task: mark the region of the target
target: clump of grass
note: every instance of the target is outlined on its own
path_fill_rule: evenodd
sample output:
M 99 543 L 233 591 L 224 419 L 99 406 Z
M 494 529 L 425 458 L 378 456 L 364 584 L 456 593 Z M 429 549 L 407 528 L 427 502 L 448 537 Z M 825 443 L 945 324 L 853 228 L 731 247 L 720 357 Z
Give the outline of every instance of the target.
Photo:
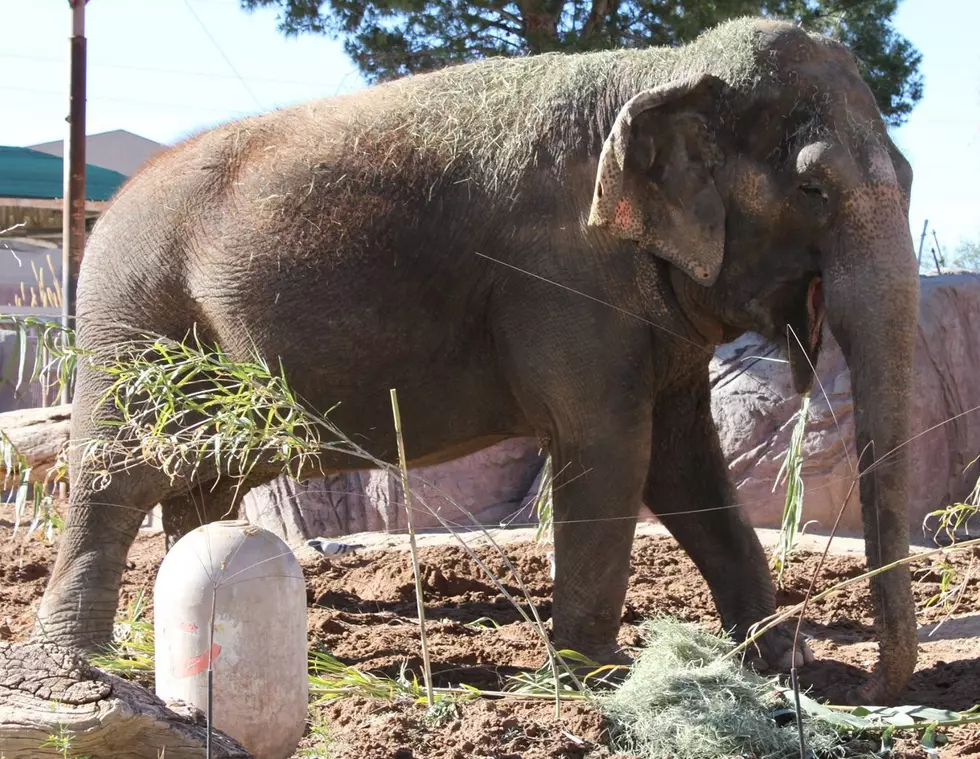
M 87 442 L 85 455 L 92 464 L 102 465 L 106 479 L 135 458 L 150 462 L 171 477 L 193 477 L 201 464 L 210 459 L 220 472 L 244 479 L 260 461 L 281 465 L 286 473 L 298 478 L 302 467 L 319 452 L 342 445 L 320 441 L 320 426 L 329 426 L 324 415 L 322 425 L 294 396 L 280 367 L 277 371 L 262 359 L 233 362 L 220 350 L 203 345 L 195 332 L 182 342 L 150 337 L 118 345 L 112 357 L 89 357 L 90 365 L 112 379 L 103 400 L 114 405 L 122 420 L 108 425 L 118 428 L 114 439 Z
M 391 701 L 408 700 L 415 702 L 426 702 L 427 694 L 414 675 L 409 673 L 405 665 L 400 668 L 399 677 L 393 678 L 360 671 L 343 663 L 325 651 L 313 651 L 309 659 L 310 672 L 309 687 L 311 696 L 318 702 L 327 701 L 342 697 L 353 696 Z
M 31 261 L 31 267 L 37 285 L 27 288 L 25 281 L 20 281 L 20 291 L 14 295 L 14 305 L 20 307 L 32 307 L 61 308 L 63 302 L 61 285 L 58 274 L 50 253 L 45 258 L 48 272 L 51 278 L 51 285 L 47 283 L 45 269 L 39 268 L 36 262 Z
M 332 755 L 329 751 L 332 739 L 330 733 L 329 726 L 321 715 L 314 714 L 310 716 L 308 733 L 304 740 L 307 745 L 297 750 L 296 755 L 299 759 L 331 759 Z
M 923 530 L 925 534 L 930 518 L 936 517 L 938 521 L 933 534 L 933 540 L 938 546 L 941 535 L 947 544 L 955 544 L 960 538 L 961 532 L 970 537 L 970 524 L 980 513 L 980 476 L 976 483 L 964 502 L 952 504 L 946 508 L 933 511 L 927 514 L 923 521 Z M 967 470 L 980 462 L 980 458 L 974 460 L 968 465 Z
M 970 538 L 970 524 L 980 513 L 980 477 L 964 502 L 954 503 L 944 509 L 937 510 L 927 514 L 923 521 L 923 532 L 925 533 L 930 519 L 936 517 L 938 521 L 933 534 L 933 540 L 938 546 L 943 542 L 950 546 L 955 546 L 961 543 L 961 533 Z M 957 609 L 968 587 L 976 566 L 976 555 L 972 554 L 967 570 L 961 574 L 954 565 L 943 556 L 937 557 L 926 571 L 935 571 L 940 577 L 940 590 L 924 602 L 923 608 L 940 607 L 944 613 L 944 619 L 928 634 L 932 635 Z M 980 459 L 974 459 L 967 468 L 974 466 Z
M 594 687 L 609 683 L 612 674 L 625 668 L 619 665 L 603 665 L 573 650 L 563 649 L 557 652 L 564 662 L 589 670 L 581 679 L 573 676 L 571 669 L 556 675 L 554 669 L 547 663 L 534 672 L 522 672 L 509 677 L 505 692 L 528 697 L 543 697 L 559 691 L 563 698 L 582 699 L 587 698 Z
M 553 493 L 552 458 L 548 454 L 542 467 L 539 489 L 533 503 L 533 510 L 537 518 L 538 522 L 534 538 L 536 542 L 553 539 Z
M 766 679 L 742 667 L 737 661 L 722 658 L 734 647 L 731 642 L 697 627 L 662 617 L 644 624 L 646 646 L 639 652 L 629 675 L 618 690 L 596 696 L 597 707 L 611 720 L 610 748 L 646 759 L 712 759 L 729 756 L 752 756 L 762 759 L 777 759 L 800 756 L 796 726 L 779 727 L 773 717 L 774 709 L 786 703 L 779 697 L 774 680 Z M 839 743 L 838 735 L 830 726 L 810 719 L 803 719 L 809 749 L 825 755 Z
M 74 732 L 65 729 L 64 726 L 59 726 L 58 732 L 50 735 L 44 742 L 40 744 L 40 748 L 53 748 L 57 750 L 63 759 L 93 759 L 88 755 L 75 755 L 73 752 L 76 736 Z M 2 754 L 0 754 L 0 759 L 2 759 Z
M 42 403 L 48 403 L 51 390 L 70 392 L 73 386 L 76 366 L 73 330 L 49 319 L 0 314 L 0 329 L 13 332 L 14 338 L 14 349 L 19 358 L 12 373 L 8 366 L 0 378 L 0 383 L 14 383 L 14 393 L 35 382 L 41 382 Z M 14 533 L 15 537 L 30 511 L 30 522 L 27 532 L 27 538 L 40 530 L 46 540 L 51 543 L 56 532 L 63 527 L 63 520 L 55 509 L 55 497 L 59 484 L 67 479 L 67 461 L 64 449 L 42 480 L 11 439 L 0 429 L 0 486 L 4 492 L 10 491 L 14 509 Z M 33 358 L 29 357 L 29 347 L 34 344 Z
M 809 394 L 803 394 L 801 398 L 801 406 L 795 415 L 794 425 L 789 446 L 773 487 L 773 493 L 784 480 L 786 484 L 786 493 L 777 548 L 772 557 L 772 564 L 780 580 L 788 562 L 789 557 L 796 548 L 803 531 L 802 521 L 804 488 L 802 469 L 804 461 L 803 449 L 809 406 Z
M 75 331 L 50 317 L 20 316 L 0 313 L 0 329 L 14 333 L 14 349 L 18 356 L 17 365 L 6 368 L 0 382 L 14 382 L 15 393 L 20 393 L 25 386 L 35 382 L 40 382 L 42 394 L 42 405 L 46 405 L 62 394 L 70 397 L 73 391 L 78 357 L 80 352 L 75 345 Z M 33 344 L 33 357 L 29 358 L 29 350 Z
M 145 618 L 146 604 L 144 592 L 142 588 L 128 605 L 126 612 L 118 618 L 114 626 L 112 640 L 101 653 L 93 655 L 90 660 L 92 665 L 109 672 L 131 679 L 149 687 L 152 683 L 154 675 L 154 630 L 152 622 Z

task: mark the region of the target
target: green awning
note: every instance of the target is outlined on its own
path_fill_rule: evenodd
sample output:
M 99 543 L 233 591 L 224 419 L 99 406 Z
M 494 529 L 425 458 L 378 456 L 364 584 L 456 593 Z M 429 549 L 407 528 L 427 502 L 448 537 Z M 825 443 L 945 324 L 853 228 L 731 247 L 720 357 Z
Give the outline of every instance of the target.
M 63 158 L 23 147 L 0 146 L 0 197 L 34 199 L 57 199 L 63 197 L 64 177 Z M 109 200 L 126 180 L 126 176 L 118 172 L 91 165 L 86 165 L 86 200 L 96 202 Z

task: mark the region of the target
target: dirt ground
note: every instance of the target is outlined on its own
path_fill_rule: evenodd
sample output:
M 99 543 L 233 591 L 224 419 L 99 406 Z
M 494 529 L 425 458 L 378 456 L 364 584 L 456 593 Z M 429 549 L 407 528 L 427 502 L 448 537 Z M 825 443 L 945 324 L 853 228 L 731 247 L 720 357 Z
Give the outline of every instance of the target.
M 507 759 L 572 759 L 613 756 L 603 748 L 604 719 L 584 704 L 566 704 L 560 721 L 555 718 L 553 704 L 489 699 L 459 704 L 435 720 L 420 706 L 347 698 L 317 708 L 314 721 L 324 726 L 329 739 L 325 752 L 314 731 L 304 740 L 305 756 L 328 756 L 338 759 L 469 759 L 474 756 Z M 397 676 L 403 663 L 420 676 L 421 664 L 412 572 L 408 554 L 400 550 L 361 553 L 340 559 L 303 558 L 309 605 L 309 642 L 361 670 Z M 436 686 L 470 684 L 486 689 L 503 689 L 511 675 L 541 666 L 545 650 L 531 628 L 458 546 L 434 546 L 421 549 L 430 647 Z M 943 613 L 939 608 L 922 608 L 940 589 L 939 574 L 923 559 L 915 565 L 921 631 L 918 667 L 903 702 L 963 711 L 980 701 L 980 579 L 974 573 L 952 618 L 934 630 Z M 850 688 L 863 680 L 877 656 L 866 585 L 860 584 L 813 606 L 802 629 L 819 661 L 801 670 L 803 684 L 817 696 L 838 704 Z M 707 587 L 688 558 L 670 537 L 638 536 L 633 549 L 633 568 L 620 640 L 627 644 L 639 643 L 638 624 L 654 614 L 667 614 L 716 629 L 719 623 Z M 11 540 L 11 521 L 0 519 L 0 639 L 21 640 L 28 634 L 54 558 L 54 549 L 37 538 Z M 504 548 L 544 619 L 551 614 L 551 583 L 545 546 L 515 542 Z M 149 595 L 163 551 L 163 537 L 142 534 L 130 553 L 120 603 L 122 609 L 142 587 Z M 779 591 L 780 606 L 801 601 L 819 556 L 805 552 L 792 562 Z M 980 727 L 952 729 L 941 757 L 980 757 Z M 830 556 L 817 583 L 818 590 L 864 571 L 861 557 Z M 521 595 L 517 583 L 493 549 L 480 548 L 480 555 L 513 595 Z M 912 743 L 904 742 L 897 756 L 927 756 Z M 962 575 L 971 567 L 971 558 L 961 555 L 952 560 Z

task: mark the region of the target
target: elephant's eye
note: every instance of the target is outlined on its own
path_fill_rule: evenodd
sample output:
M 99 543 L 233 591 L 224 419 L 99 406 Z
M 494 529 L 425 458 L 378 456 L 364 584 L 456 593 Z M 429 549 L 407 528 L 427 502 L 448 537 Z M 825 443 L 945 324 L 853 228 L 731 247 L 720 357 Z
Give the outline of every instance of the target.
M 821 187 L 817 185 L 809 183 L 800 184 L 800 191 L 809 199 L 823 201 L 825 204 L 828 200 L 828 196 L 825 190 Z

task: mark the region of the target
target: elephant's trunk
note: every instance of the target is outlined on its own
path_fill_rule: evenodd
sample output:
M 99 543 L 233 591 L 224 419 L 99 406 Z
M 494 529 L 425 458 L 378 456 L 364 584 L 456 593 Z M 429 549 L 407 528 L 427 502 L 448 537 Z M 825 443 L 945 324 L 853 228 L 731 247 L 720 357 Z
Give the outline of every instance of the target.
M 825 256 L 823 275 L 828 324 L 849 366 L 854 404 L 861 502 L 868 568 L 877 568 L 908 556 L 909 549 L 908 496 L 908 448 L 913 357 L 917 329 L 919 282 L 907 217 L 897 187 L 871 185 L 854 192 L 844 207 L 844 226 Z M 874 679 L 858 694 L 867 703 L 882 703 L 896 698 L 906 687 L 916 664 L 917 638 L 909 567 L 903 564 L 871 579 L 873 609 L 880 642 L 880 656 Z

